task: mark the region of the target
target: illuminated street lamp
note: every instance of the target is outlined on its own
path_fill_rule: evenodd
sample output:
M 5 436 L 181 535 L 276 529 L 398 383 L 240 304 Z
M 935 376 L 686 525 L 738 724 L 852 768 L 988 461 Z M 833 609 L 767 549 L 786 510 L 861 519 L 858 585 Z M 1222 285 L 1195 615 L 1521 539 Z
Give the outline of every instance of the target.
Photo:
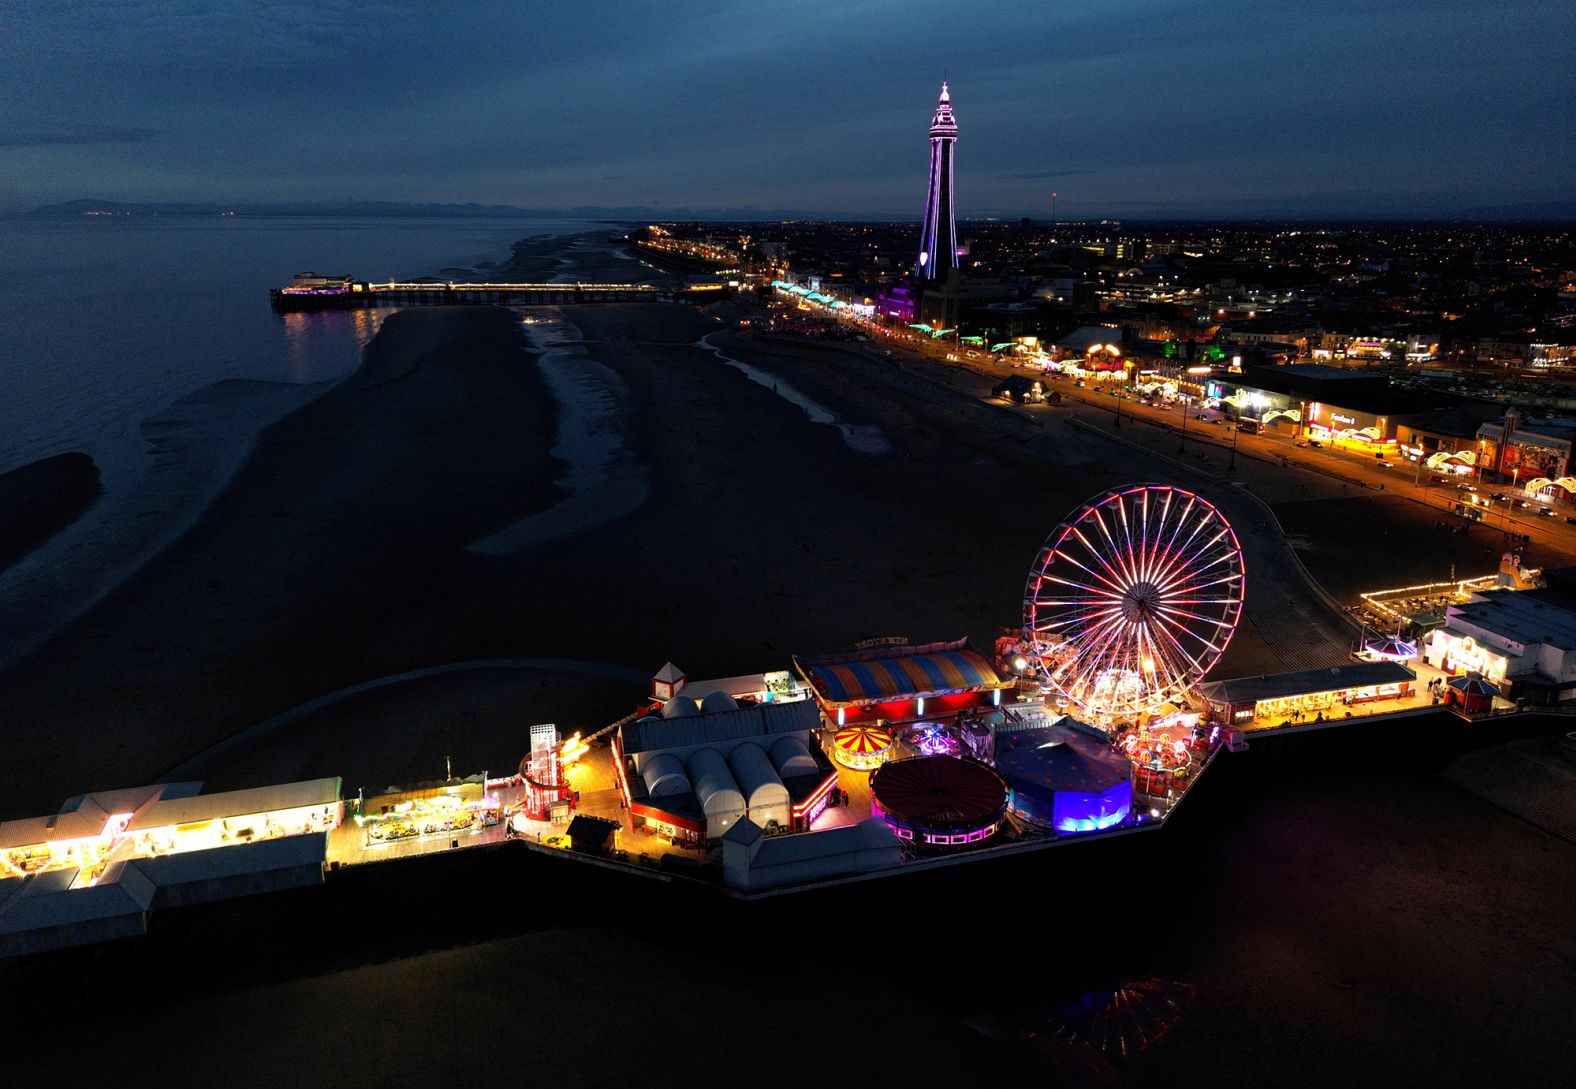
M 1235 471 L 1235 458 L 1237 446 L 1237 437 L 1240 430 L 1240 414 L 1237 423 L 1232 429 L 1232 444 L 1230 458 L 1227 467 L 1228 471 Z

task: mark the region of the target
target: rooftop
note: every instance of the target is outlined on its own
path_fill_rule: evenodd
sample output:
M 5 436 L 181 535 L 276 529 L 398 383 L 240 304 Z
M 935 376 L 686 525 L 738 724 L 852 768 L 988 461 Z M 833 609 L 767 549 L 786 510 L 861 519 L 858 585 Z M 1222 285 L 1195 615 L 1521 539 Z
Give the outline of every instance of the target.
M 1466 604 L 1448 606 L 1447 625 L 1458 620 L 1485 629 L 1523 646 L 1540 644 L 1558 647 L 1563 650 L 1576 650 L 1576 612 L 1541 595 L 1525 592 L 1485 592 L 1474 595 Z
M 1357 663 L 1311 670 L 1236 678 L 1209 682 L 1200 685 L 1200 693 L 1213 702 L 1233 705 L 1375 685 L 1399 683 L 1416 679 L 1415 672 L 1397 662 L 1382 661 Z
M 712 712 L 673 718 L 645 718 L 621 726 L 619 735 L 622 752 L 627 755 L 659 750 L 676 749 L 811 730 L 820 725 L 819 710 L 814 701 L 802 700 L 743 707 L 736 710 Z

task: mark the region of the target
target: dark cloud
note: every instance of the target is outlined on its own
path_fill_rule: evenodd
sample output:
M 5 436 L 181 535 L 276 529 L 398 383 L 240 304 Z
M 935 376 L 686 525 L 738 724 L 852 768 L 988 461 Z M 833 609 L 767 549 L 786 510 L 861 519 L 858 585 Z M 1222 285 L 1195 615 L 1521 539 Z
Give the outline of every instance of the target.
M 84 124 L 77 124 L 46 131 L 16 132 L 0 130 L 0 147 L 82 146 L 108 144 L 139 143 L 151 140 L 159 134 L 153 129 Z
M 1078 169 L 1020 172 L 1004 175 L 1004 177 L 1016 180 L 1040 180 L 1096 174 L 1101 172 L 1096 169 Z
M 1323 6 L 1268 0 L 1071 0 L 1031 6 L 1008 0 L 808 0 L 769 8 L 712 0 L 662 6 L 634 0 L 541 0 L 525 6 L 331 0 L 31 0 L 7 6 L 0 42 L 0 146 L 41 150 L 0 158 L 0 195 L 23 205 L 99 194 L 109 199 L 248 200 L 343 198 L 503 203 L 560 209 L 583 205 L 782 209 L 845 215 L 919 212 L 928 153 L 925 130 L 943 70 L 949 74 L 962 133 L 956 162 L 959 210 L 966 215 L 1038 212 L 1056 180 L 1062 213 L 1075 217 L 1142 202 L 1233 211 L 1268 201 L 1348 202 L 1435 207 L 1559 199 L 1576 184 L 1576 142 L 1559 139 L 1576 86 L 1567 43 L 1576 38 L 1576 5 L 1526 0 L 1335 0 Z

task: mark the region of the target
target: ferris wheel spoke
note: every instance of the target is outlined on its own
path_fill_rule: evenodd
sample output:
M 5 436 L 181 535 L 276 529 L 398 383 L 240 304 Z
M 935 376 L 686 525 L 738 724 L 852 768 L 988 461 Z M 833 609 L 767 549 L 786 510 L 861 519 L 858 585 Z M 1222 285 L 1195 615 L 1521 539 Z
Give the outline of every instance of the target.
M 1103 589 L 1089 584 L 1061 576 L 1051 575 L 1042 576 L 1042 581 L 1051 581 L 1067 587 L 1105 596 L 1114 601 L 1122 599 L 1123 591 L 1120 587 L 1112 585 Z
M 1069 562 L 1086 572 L 1089 576 L 1102 582 L 1118 597 L 1125 595 L 1126 587 L 1091 568 L 1072 557 L 1068 557 Z
M 1113 621 L 1097 628 L 1086 630 L 1079 638 L 1069 641 L 1073 657 L 1081 662 L 1090 663 L 1097 661 L 1120 633 L 1120 625 Z
M 1178 594 L 1203 592 L 1215 587 L 1240 582 L 1241 576 L 1235 573 L 1230 573 L 1207 581 L 1195 582 L 1189 585 L 1168 587 L 1163 596 L 1169 597 Z
M 1112 569 L 1115 576 L 1126 585 L 1131 585 L 1135 581 L 1133 573 L 1126 563 L 1123 549 L 1116 539 L 1115 535 L 1107 525 L 1098 508 L 1095 511 L 1096 521 L 1108 546 L 1108 553 L 1097 555 L 1099 559 Z
M 1169 577 L 1165 585 L 1170 586 L 1180 577 L 1198 577 L 1206 574 L 1223 563 L 1231 563 L 1235 558 L 1235 553 L 1230 551 L 1219 551 L 1206 561 L 1205 557 L 1213 546 L 1212 542 L 1201 548 L 1198 557 L 1201 562 L 1185 566 Z
M 1178 545 L 1174 541 L 1168 544 L 1166 561 L 1156 569 L 1152 582 L 1163 588 L 1173 578 L 1179 570 L 1186 570 L 1186 555 L 1204 527 L 1200 524 L 1195 526 L 1185 539 Z
M 1154 537 L 1150 537 L 1148 490 L 1142 494 L 1143 526 L 1143 553 L 1144 561 L 1140 570 L 1141 577 L 1147 581 L 1152 573 L 1155 560 L 1160 554 L 1160 544 L 1173 492 L 1167 490 L 1156 516 Z
M 1118 623 L 1110 626 L 1090 639 L 1087 646 L 1080 651 L 1079 657 L 1088 662 L 1091 671 L 1101 671 L 1111 668 L 1115 653 L 1120 648 L 1119 640 L 1122 634 L 1122 625 Z M 1102 667 L 1101 662 L 1107 663 Z
M 1163 586 L 1190 568 L 1225 536 L 1226 531 L 1222 530 L 1203 544 L 1196 546 L 1196 550 L 1189 552 L 1190 548 L 1194 548 L 1200 534 L 1210 529 L 1207 523 L 1201 522 L 1173 554 L 1157 582 Z
M 1066 558 L 1096 577 L 1105 581 L 1119 592 L 1125 592 L 1124 577 L 1120 571 L 1112 567 L 1100 549 L 1091 544 L 1081 531 L 1075 529 L 1074 534 L 1084 545 L 1090 558 L 1102 566 L 1111 577 L 1106 579 L 1071 555 Z
M 1200 677 L 1207 670 L 1203 663 L 1192 653 L 1169 631 L 1165 625 L 1160 625 L 1157 629 L 1169 642 L 1176 652 L 1186 659 Z
M 1157 606 L 1157 613 L 1170 617 L 1180 617 L 1206 624 L 1215 625 L 1220 622 L 1217 618 L 1166 605 Z
M 1133 540 L 1131 523 L 1129 518 L 1126 504 L 1122 495 L 1118 495 L 1116 502 L 1117 511 L 1120 518 L 1125 548 L 1124 555 L 1127 567 L 1135 581 L 1139 578 L 1138 567 Z
M 1091 559 L 1109 572 L 1115 581 L 1124 585 L 1130 582 L 1130 577 L 1120 566 L 1117 546 L 1097 508 L 1091 513 L 1095 524 L 1099 531 L 1103 544 L 1098 547 L 1092 544 L 1080 532 L 1078 535 L 1088 548 Z
M 1211 659 L 1206 659 L 1203 655 L 1217 656 L 1224 650 L 1224 642 L 1218 643 L 1211 641 L 1207 635 L 1173 623 L 1166 629 L 1168 637 L 1184 648 L 1184 652 L 1199 661 L 1213 664 Z M 1194 649 L 1186 650 L 1190 643 Z
M 1091 715 L 1143 713 L 1179 696 L 1218 662 L 1242 613 L 1244 588 L 1241 545 L 1216 507 L 1191 491 L 1164 485 L 1134 485 L 1108 491 L 1080 507 L 1053 532 L 1039 555 L 1025 595 L 1025 634 L 1044 668 L 1047 682 Z
M 1162 641 L 1156 638 L 1157 632 L 1161 635 L 1165 634 L 1161 626 L 1157 625 L 1152 628 L 1146 625 L 1143 635 L 1145 642 L 1149 644 L 1149 654 L 1160 662 L 1165 668 L 1165 673 L 1171 677 L 1178 677 L 1185 673 L 1181 663 L 1174 661 L 1170 651 Z
M 1193 552 L 1184 556 L 1179 553 L 1179 558 L 1166 573 L 1165 581 L 1161 585 L 1163 589 L 1180 577 L 1185 577 L 1190 573 L 1200 570 L 1199 564 L 1228 533 L 1227 529 L 1221 532 L 1200 546 Z M 1220 557 L 1206 565 L 1206 569 L 1213 566 L 1228 554 L 1222 553 Z

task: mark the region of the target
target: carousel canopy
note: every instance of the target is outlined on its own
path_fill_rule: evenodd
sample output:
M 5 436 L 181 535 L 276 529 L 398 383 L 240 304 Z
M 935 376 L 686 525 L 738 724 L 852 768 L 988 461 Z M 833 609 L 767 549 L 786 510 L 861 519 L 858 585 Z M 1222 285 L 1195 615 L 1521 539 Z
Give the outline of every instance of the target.
M 815 690 L 824 706 L 857 706 L 919 697 L 1009 687 L 997 675 L 985 655 L 964 646 L 943 644 L 948 648 L 928 653 L 905 652 L 854 658 L 811 660 L 799 663 L 800 670 Z
M 1418 652 L 1416 644 L 1394 637 L 1368 641 L 1365 645 L 1365 649 L 1377 657 L 1397 661 L 1409 660 L 1417 657 Z
M 893 732 L 881 728 L 860 726 L 839 730 L 834 736 L 834 743 L 838 749 L 849 753 L 860 754 L 883 752 L 893 744 Z

